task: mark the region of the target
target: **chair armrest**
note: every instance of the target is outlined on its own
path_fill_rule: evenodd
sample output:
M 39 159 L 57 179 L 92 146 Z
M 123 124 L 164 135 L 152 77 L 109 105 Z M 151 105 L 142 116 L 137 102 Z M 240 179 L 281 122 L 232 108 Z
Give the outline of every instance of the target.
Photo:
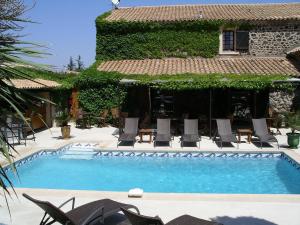
M 40 223 L 41 224 L 52 224 L 52 222 L 56 221 L 54 220 L 50 222 L 49 221 L 48 223 L 49 219 L 53 218 L 49 215 L 48 217 L 45 217 L 49 214 L 46 212 L 45 212 L 43 217 Z M 72 209 L 74 209 L 75 203 L 75 197 L 73 197 L 64 202 L 59 206 L 57 207 L 60 208 L 61 208 L 69 202 L 72 201 Z
M 57 207 L 59 208 L 63 207 L 63 206 L 72 201 L 72 209 L 74 209 L 75 203 L 75 197 L 73 197 L 69 199 L 63 203 L 59 206 Z
M 82 225 L 84 225 L 89 224 L 89 223 L 94 221 L 95 220 L 91 220 L 95 215 L 101 211 L 102 211 L 102 219 L 104 222 L 104 207 L 100 207 L 102 208 L 99 208 L 92 212 L 81 224 Z

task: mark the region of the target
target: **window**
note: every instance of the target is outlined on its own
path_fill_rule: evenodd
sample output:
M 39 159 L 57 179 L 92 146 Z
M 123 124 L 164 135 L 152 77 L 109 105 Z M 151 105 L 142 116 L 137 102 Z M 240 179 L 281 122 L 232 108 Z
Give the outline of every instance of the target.
M 233 29 L 229 30 L 224 30 L 222 33 L 221 45 L 220 45 L 222 49 L 219 50 L 221 50 L 221 54 L 234 54 L 247 53 L 249 49 L 249 31 L 245 31 Z
M 249 32 L 247 31 L 236 31 L 236 50 L 241 51 L 247 51 L 249 48 Z
M 234 51 L 234 31 L 223 31 L 223 50 L 226 51 Z

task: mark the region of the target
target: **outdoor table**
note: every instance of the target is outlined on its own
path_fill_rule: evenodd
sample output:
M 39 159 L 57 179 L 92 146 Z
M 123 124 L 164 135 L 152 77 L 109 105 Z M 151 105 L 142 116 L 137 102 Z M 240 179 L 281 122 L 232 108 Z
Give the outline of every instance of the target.
M 150 136 L 149 143 L 153 142 L 152 141 L 153 131 L 153 129 L 140 129 L 139 132 L 140 142 L 143 142 L 143 137 L 144 135 L 148 135 Z
M 247 139 L 248 143 L 251 143 L 252 131 L 251 129 L 237 129 L 238 138 L 238 142 L 241 143 L 241 136 L 244 135 L 242 134 L 247 135 Z

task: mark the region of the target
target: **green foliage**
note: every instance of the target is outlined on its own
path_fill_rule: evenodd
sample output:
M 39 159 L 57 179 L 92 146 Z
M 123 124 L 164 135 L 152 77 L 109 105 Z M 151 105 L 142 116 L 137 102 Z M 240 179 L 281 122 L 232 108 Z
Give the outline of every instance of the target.
M 119 107 L 123 102 L 125 98 L 126 94 L 126 93 L 123 88 L 119 88 L 117 83 L 113 84 L 114 83 L 103 83 L 103 84 L 96 87 L 80 89 L 78 99 L 81 107 L 85 110 L 93 113 L 96 115 L 98 115 L 106 109 L 109 110 L 113 108 Z
M 95 62 L 92 66 L 85 70 L 78 76 L 74 79 L 74 86 L 77 88 L 82 89 L 92 87 L 98 87 L 98 86 L 103 84 L 104 83 L 118 83 L 121 78 L 122 80 L 122 75 L 118 73 L 109 73 L 98 71 L 97 67 L 99 66 L 100 62 Z
M 261 75 L 245 74 L 241 75 L 231 74 L 181 74 L 177 75 L 166 75 L 152 76 L 130 75 L 126 78 L 131 79 L 139 81 L 134 85 L 145 85 L 150 86 L 154 88 L 169 90 L 192 90 L 213 88 L 214 89 L 222 89 L 229 88 L 249 90 L 261 90 L 269 88 L 282 89 L 286 89 L 291 88 L 291 85 L 287 83 L 274 83 L 273 80 L 284 80 L 288 78 L 287 76 L 277 75 Z
M 24 110 L 24 106 L 33 110 L 34 111 L 39 105 L 40 101 L 48 101 L 39 97 L 36 93 L 28 91 L 21 90 L 9 84 L 12 79 L 31 79 L 30 75 L 19 70 L 15 65 L 19 64 L 38 68 L 42 67 L 27 60 L 33 57 L 41 57 L 47 55 L 45 52 L 40 51 L 42 46 L 34 43 L 28 42 L 22 40 L 23 35 L 19 32 L 23 30 L 26 23 L 31 22 L 23 17 L 28 10 L 23 0 L 5 0 L 0 2 L 0 100 L 1 104 L 0 111 L 1 116 L 0 121 L 1 127 L 5 127 L 9 128 L 9 124 L 7 124 L 6 117 L 9 114 L 17 114 L 22 121 L 30 127 L 23 114 Z M 16 169 L 14 163 L 14 158 L 17 152 L 15 148 L 7 138 L 5 132 L 0 128 L 0 158 L 6 160 L 6 163 L 9 163 L 14 172 Z M 14 188 L 2 165 L 0 163 L 0 188 L 3 192 L 2 196 L 8 207 L 8 201 L 7 197 L 11 192 L 15 192 L 14 189 L 8 189 L 9 187 Z
M 81 107 L 85 110 L 93 113 L 98 116 L 105 109 L 109 110 L 112 108 L 118 107 L 121 103 L 122 104 L 126 96 L 126 92 L 125 88 L 120 86 L 119 81 L 122 77 L 120 75 L 115 73 L 113 74 L 99 72 L 97 69 L 98 64 L 96 63 L 88 69 L 84 71 L 81 75 L 77 77 L 74 83 L 76 87 L 79 91 L 78 99 Z
M 56 121 L 58 125 L 62 127 L 67 126 L 69 121 L 70 121 L 70 117 L 68 112 L 65 108 L 65 110 L 58 112 L 55 118 Z
M 77 77 L 74 83 L 76 87 L 83 88 L 93 87 L 101 85 L 104 82 L 118 83 L 122 79 L 129 79 L 135 81 L 133 85 L 140 86 L 149 86 L 155 88 L 170 90 L 180 90 L 218 88 L 231 88 L 251 90 L 260 90 L 268 88 L 288 90 L 292 88 L 291 83 L 272 82 L 276 80 L 286 80 L 290 77 L 283 75 L 266 75 L 244 74 L 236 75 L 238 74 L 189 74 L 167 75 L 158 75 L 152 76 L 143 74 L 139 75 L 134 74 L 130 75 L 123 74 L 116 72 L 105 72 L 97 70 L 97 68 L 101 62 L 98 62 L 83 72 L 81 76 Z
M 55 89 L 51 91 L 52 102 L 53 101 L 56 105 L 56 109 L 61 111 L 67 108 L 68 108 L 69 99 L 72 93 L 72 90 L 70 89 Z
M 110 15 L 110 11 L 99 16 L 96 20 L 96 25 L 97 31 L 100 35 L 105 34 L 114 34 L 118 35 L 131 33 L 146 32 L 154 32 L 162 30 L 166 30 L 181 31 L 183 30 L 188 31 L 215 31 L 219 30 L 219 27 L 225 22 L 219 21 L 209 21 L 205 20 L 191 21 L 185 21 L 163 22 L 140 22 L 116 21 L 110 22 L 105 19 Z
M 291 129 L 292 129 L 292 133 L 295 133 L 296 130 L 300 131 L 300 111 L 296 112 L 287 113 L 285 116 L 286 120 L 286 121 Z
M 198 90 L 212 88 L 216 89 L 221 88 L 230 88 L 252 90 L 261 90 L 269 88 L 286 89 L 290 87 L 290 84 L 284 83 L 272 82 L 275 80 L 284 80 L 288 78 L 287 76 L 277 75 L 262 75 L 264 76 L 249 74 L 240 75 L 212 74 L 190 74 L 168 75 L 151 76 L 147 75 L 127 75 L 115 72 L 103 72 L 96 70 L 100 63 L 98 62 L 88 69 L 75 79 L 74 84 L 79 90 L 79 101 L 84 110 L 92 112 L 99 115 L 99 113 L 106 109 L 117 107 L 124 102 L 126 95 L 126 85 L 120 85 L 120 79 L 128 79 L 133 81 L 133 85 L 138 86 L 148 86 L 154 88 L 179 91 L 184 90 Z
M 228 27 L 238 27 L 243 30 L 249 30 L 254 26 L 244 22 L 227 22 L 220 20 L 211 21 L 205 20 L 192 21 L 152 22 L 116 21 L 110 21 L 104 20 L 111 14 L 109 12 L 99 16 L 96 20 L 97 38 L 96 59 L 101 60 L 130 59 L 158 58 L 169 57 L 178 57 L 201 56 L 207 58 L 215 57 L 218 53 L 219 45 L 219 30 L 221 26 Z
M 219 28 L 222 23 L 221 21 L 192 21 L 170 22 L 129 22 L 123 21 L 111 22 L 105 21 L 105 17 L 110 14 L 104 14 L 96 19 L 97 35 L 96 59 L 101 60 L 124 59 L 164 58 L 162 57 L 179 57 L 200 56 L 208 58 L 213 57 L 218 54 L 219 44 Z
M 218 32 L 215 31 L 211 32 L 204 31 L 198 32 L 165 30 L 161 30 L 156 32 L 133 33 L 121 35 L 100 35 L 97 39 L 97 59 L 103 60 L 122 59 L 137 59 L 152 58 L 175 57 L 200 56 L 208 58 L 214 57 L 218 53 L 219 45 L 219 39 Z

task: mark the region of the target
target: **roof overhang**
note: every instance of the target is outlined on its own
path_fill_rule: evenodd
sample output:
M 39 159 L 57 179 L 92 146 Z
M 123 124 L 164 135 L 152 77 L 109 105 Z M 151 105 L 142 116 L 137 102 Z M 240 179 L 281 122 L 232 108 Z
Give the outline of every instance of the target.
M 299 72 L 300 64 L 283 57 L 229 57 L 203 58 L 197 57 L 195 58 L 176 58 L 156 59 L 132 60 L 104 61 L 98 68 L 99 71 L 110 72 L 118 72 L 125 75 L 151 75 L 149 76 L 164 75 L 189 74 L 246 74 L 269 75 L 285 75 L 289 76 L 300 77 L 300 70 Z
M 48 89 L 52 89 L 60 86 L 62 85 L 54 81 L 42 79 L 31 79 L 33 80 L 25 79 L 11 79 L 9 80 L 5 80 L 5 84 L 6 82 L 7 84 L 17 88 L 20 89 L 29 89 L 33 90 Z

